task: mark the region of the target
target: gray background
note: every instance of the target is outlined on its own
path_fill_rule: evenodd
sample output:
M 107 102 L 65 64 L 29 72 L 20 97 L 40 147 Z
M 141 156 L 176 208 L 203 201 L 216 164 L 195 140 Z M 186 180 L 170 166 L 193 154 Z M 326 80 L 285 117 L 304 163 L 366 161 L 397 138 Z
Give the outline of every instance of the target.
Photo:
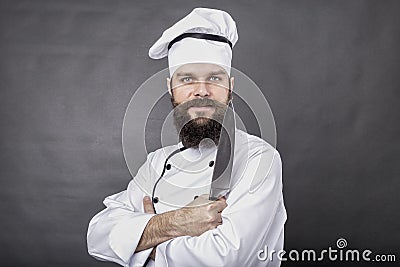
M 0 1 L 0 112 L 1 116 L 0 151 L 0 244 L 1 266 L 116 266 L 110 263 L 101 263 L 87 255 L 85 238 L 87 225 L 91 217 L 102 208 L 102 198 L 124 189 L 131 178 L 123 157 L 121 142 L 122 122 L 125 110 L 134 91 L 149 77 L 166 66 L 166 60 L 156 61 L 147 58 L 148 49 L 166 27 L 190 12 L 196 6 L 213 7 L 228 10 L 237 22 L 240 38 L 234 50 L 233 65 L 251 77 L 264 92 L 275 115 L 278 137 L 278 147 L 283 159 L 285 200 L 288 213 L 285 241 L 285 250 L 310 248 L 317 249 L 336 247 L 335 242 L 340 237 L 347 238 L 349 248 L 369 249 L 377 253 L 393 253 L 400 259 L 399 208 L 399 170 L 400 134 L 398 105 L 400 78 L 400 1 L 164 1 L 121 1 L 91 0 L 71 1 L 52 0 L 27 1 Z M 283 264 L 283 266 L 312 266 L 311 263 Z M 395 266 L 387 263 L 376 266 Z M 331 265 L 345 265 L 337 261 Z

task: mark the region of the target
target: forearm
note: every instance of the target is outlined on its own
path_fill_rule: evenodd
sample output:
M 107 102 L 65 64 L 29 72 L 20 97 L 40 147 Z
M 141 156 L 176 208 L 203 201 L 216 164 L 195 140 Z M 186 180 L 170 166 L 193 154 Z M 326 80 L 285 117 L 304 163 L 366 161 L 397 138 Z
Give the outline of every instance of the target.
M 136 248 L 135 253 L 149 248 L 154 247 L 161 243 L 179 236 L 183 235 L 177 226 L 175 221 L 179 213 L 178 211 L 170 211 L 165 213 L 159 214 L 152 217 L 147 224 L 142 234 L 141 238 L 137 247 Z

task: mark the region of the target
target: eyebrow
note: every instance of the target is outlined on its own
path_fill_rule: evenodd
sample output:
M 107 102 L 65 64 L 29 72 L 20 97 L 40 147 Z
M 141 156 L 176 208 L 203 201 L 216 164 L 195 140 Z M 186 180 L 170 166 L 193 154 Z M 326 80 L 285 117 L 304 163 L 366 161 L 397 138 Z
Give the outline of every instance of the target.
M 185 72 L 179 72 L 175 75 L 178 77 L 185 76 L 193 76 L 194 74 L 193 73 Z
M 214 71 L 208 74 L 211 75 L 227 75 L 227 73 L 226 72 L 222 70 L 217 70 L 219 71 Z

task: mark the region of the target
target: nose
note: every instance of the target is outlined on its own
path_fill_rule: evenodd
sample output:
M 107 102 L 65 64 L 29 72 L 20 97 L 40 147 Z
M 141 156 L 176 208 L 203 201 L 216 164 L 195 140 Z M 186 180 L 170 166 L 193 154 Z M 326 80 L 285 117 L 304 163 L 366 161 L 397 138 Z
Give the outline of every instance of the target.
M 206 82 L 200 82 L 196 84 L 194 90 L 194 96 L 199 97 L 207 97 L 211 94 L 210 93 L 208 86 L 209 87 Z

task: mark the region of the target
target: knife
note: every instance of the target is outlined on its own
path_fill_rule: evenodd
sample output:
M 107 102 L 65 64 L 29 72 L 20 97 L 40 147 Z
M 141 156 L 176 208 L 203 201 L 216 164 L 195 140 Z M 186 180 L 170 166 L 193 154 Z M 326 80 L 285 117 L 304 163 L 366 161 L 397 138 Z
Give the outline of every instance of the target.
M 225 112 L 220 134 L 217 150 L 216 158 L 212 178 L 209 200 L 216 200 L 225 195 L 229 192 L 230 188 L 234 154 L 235 138 L 235 116 L 233 108 L 232 101 L 230 101 Z

